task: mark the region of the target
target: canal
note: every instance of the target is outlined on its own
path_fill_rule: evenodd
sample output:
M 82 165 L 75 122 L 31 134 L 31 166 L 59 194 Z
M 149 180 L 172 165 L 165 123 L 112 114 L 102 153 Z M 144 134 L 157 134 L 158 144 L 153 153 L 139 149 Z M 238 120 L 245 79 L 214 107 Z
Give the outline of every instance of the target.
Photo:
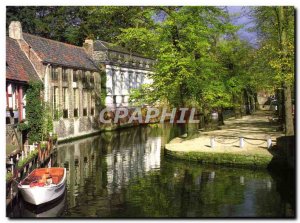
M 32 208 L 23 202 L 21 198 L 8 214 L 11 218 L 26 217 L 91 217 L 95 218 L 126 217 L 293 217 L 295 213 L 295 185 L 293 173 L 214 166 L 209 166 L 174 160 L 164 156 L 163 147 L 169 140 L 182 133 L 182 126 L 159 125 L 150 127 L 143 126 L 111 132 L 105 132 L 99 135 L 60 145 L 51 158 L 51 166 L 67 167 L 67 191 L 65 196 L 52 205 L 37 209 Z M 194 127 L 190 126 L 191 137 L 200 134 L 193 131 Z

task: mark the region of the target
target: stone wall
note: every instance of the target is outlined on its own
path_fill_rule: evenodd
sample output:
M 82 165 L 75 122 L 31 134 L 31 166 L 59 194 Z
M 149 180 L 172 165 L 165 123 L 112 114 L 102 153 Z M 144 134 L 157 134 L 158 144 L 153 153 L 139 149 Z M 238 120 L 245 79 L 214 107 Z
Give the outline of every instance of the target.
M 95 133 L 100 131 L 100 129 L 95 117 L 91 116 L 87 117 L 73 118 L 64 119 L 61 118 L 61 119 L 57 121 L 54 121 L 54 132 L 58 134 L 58 140 L 62 140 L 79 137 L 82 136 L 89 134 Z
M 16 150 L 20 149 L 22 144 L 21 139 L 21 134 L 17 129 L 16 125 L 12 125 L 8 124 L 7 126 L 6 124 L 6 151 L 7 155 Z

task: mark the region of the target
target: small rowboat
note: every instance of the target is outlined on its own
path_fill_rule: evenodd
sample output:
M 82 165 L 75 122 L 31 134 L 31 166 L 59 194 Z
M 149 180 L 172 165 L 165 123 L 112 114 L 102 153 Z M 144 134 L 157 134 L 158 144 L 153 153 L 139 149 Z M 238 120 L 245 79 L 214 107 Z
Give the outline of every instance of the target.
M 54 200 L 58 198 L 63 194 L 65 190 L 66 174 L 66 169 L 58 167 L 54 167 L 50 168 L 42 168 L 36 169 L 30 173 L 27 177 L 18 184 L 18 187 L 25 201 L 32 204 L 37 205 L 43 204 Z

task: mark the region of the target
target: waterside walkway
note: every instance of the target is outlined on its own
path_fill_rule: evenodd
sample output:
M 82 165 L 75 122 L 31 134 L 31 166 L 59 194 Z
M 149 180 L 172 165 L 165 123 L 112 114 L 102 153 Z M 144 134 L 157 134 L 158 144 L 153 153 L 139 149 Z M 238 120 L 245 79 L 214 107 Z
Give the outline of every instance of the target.
M 197 161 L 203 163 L 225 164 L 232 165 L 245 165 L 255 167 L 267 167 L 276 155 L 276 138 L 284 135 L 282 132 L 278 130 L 279 125 L 269 120 L 273 114 L 268 111 L 257 111 L 254 114 L 237 119 L 231 118 L 226 120 L 224 126 L 221 126 L 221 129 L 213 131 L 200 133 L 198 138 L 190 139 L 175 138 L 170 143 L 165 145 L 165 154 L 174 157 L 181 159 L 186 159 L 192 161 Z M 272 148 L 268 149 L 268 145 L 267 140 L 269 137 L 272 141 Z M 242 141 L 242 149 L 241 146 L 241 137 Z

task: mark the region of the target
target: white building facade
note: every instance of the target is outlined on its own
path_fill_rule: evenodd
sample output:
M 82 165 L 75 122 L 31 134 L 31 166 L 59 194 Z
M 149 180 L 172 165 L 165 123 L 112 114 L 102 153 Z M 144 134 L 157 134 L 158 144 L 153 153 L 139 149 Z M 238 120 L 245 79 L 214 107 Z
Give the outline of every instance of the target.
M 114 108 L 115 107 L 125 107 L 130 106 L 129 100 L 130 90 L 136 88 L 140 88 L 144 84 L 151 84 L 152 82 L 150 77 L 153 73 L 152 68 L 153 70 L 154 60 L 135 53 L 132 53 L 121 47 L 102 41 L 98 40 L 94 41 L 90 40 L 86 40 L 84 46 L 92 57 L 94 62 L 104 70 L 105 70 L 105 78 L 101 78 L 105 83 L 105 106 Z M 102 95 L 104 92 L 102 88 Z

